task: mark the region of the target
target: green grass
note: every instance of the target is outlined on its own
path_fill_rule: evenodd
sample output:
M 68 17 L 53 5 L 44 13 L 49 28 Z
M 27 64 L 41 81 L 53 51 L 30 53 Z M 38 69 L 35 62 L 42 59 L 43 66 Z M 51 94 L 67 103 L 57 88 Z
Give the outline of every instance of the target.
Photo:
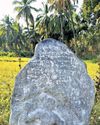
M 19 59 L 19 57 L 10 57 L 2 56 L 4 57 L 0 56 L 0 61 L 5 62 L 5 61 L 8 62 L 19 62 L 20 57 Z M 31 58 L 21 58 L 21 63 L 22 62 L 26 62 Z

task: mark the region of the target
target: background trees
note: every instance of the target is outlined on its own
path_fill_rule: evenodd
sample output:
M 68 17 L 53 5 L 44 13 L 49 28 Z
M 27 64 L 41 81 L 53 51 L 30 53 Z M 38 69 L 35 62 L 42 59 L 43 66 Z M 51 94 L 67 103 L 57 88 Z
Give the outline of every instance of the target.
M 82 29 L 79 37 L 81 41 L 81 44 L 84 40 L 85 42 L 85 47 L 86 45 L 84 54 L 85 56 L 87 52 L 87 57 L 85 58 L 89 58 L 90 54 L 93 57 L 97 56 L 98 54 L 99 56 L 100 50 L 100 29 L 99 31 L 100 25 L 99 21 L 100 19 L 100 8 L 97 7 L 100 6 L 100 2 L 97 0 L 87 0 L 89 1 L 84 0 L 84 1 L 81 14 L 81 18 L 82 22 L 81 25 L 82 23 L 85 27 L 85 31 L 84 29 Z
M 13 35 L 14 32 L 13 25 L 14 22 L 13 19 L 8 16 L 5 16 L 0 25 L 0 29 L 1 35 L 0 33 L 1 38 L 0 36 L 1 40 L 1 42 L 2 46 L 5 51 L 10 49 L 11 48 L 13 43 L 12 40 L 14 36 L 13 37 L 14 33 Z
M 51 24 L 50 26 L 50 18 L 49 11 L 50 13 L 50 8 L 47 3 L 42 3 L 43 7 L 43 9 L 39 10 L 42 12 L 37 16 L 36 21 L 36 30 L 40 33 L 43 38 L 47 38 L 49 36 L 50 28 Z
M 33 4 L 31 3 L 36 1 L 34 0 L 23 0 L 17 1 L 19 0 L 14 0 L 15 11 L 17 12 L 17 23 L 15 20 L 8 16 L 4 17 L 4 18 L 0 24 L 0 50 L 5 51 L 12 51 L 16 53 L 20 53 L 22 56 L 25 52 L 25 55 L 33 55 L 35 46 L 38 42 L 45 38 L 50 37 L 60 40 L 65 43 L 75 52 L 80 56 L 84 56 L 82 57 L 88 56 L 85 58 L 89 58 L 90 55 L 95 56 L 99 55 L 100 45 L 100 36 L 99 38 L 100 30 L 100 23 L 99 25 L 100 19 L 100 4 L 99 0 L 84 0 L 82 8 L 79 14 L 76 10 L 77 6 L 77 0 L 73 0 L 73 4 L 70 0 L 50 0 L 46 3 L 42 3 L 42 8 L 38 9 L 34 6 L 34 2 Z M 26 23 L 26 26 L 22 27 L 19 21 L 20 18 L 24 18 Z M 37 12 L 37 16 L 35 20 L 34 18 L 34 14 L 33 10 Z

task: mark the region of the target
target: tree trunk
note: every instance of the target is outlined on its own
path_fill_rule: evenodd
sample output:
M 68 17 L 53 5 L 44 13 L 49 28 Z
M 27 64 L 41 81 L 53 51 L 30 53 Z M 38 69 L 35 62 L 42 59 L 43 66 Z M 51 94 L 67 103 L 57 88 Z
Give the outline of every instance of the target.
M 28 34 L 29 32 L 29 25 L 27 15 L 26 18 L 26 26 L 27 24 Z
M 75 48 L 75 52 L 77 55 L 77 48 L 76 50 L 77 45 L 76 40 L 76 36 L 75 32 L 73 19 L 72 14 L 71 8 L 67 0 L 68 11 L 69 9 L 69 15 L 71 19 L 72 29 L 74 37 L 74 41 L 75 45 L 74 50 Z
M 60 14 L 60 18 L 61 30 L 61 40 L 64 40 L 64 36 L 63 27 L 63 18 L 61 12 Z

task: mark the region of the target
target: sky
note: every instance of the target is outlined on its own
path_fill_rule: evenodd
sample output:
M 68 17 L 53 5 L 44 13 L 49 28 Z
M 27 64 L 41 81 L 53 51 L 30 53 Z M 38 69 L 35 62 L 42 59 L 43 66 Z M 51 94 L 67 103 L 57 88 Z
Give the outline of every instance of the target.
M 14 9 L 13 1 L 15 0 L 0 0 L 0 20 L 2 20 L 3 19 L 5 15 L 9 15 L 9 16 L 14 18 L 14 20 L 17 14 L 14 10 Z M 37 2 L 33 2 L 33 4 L 35 7 L 36 8 L 41 8 L 42 4 L 41 6 L 41 2 L 45 2 L 48 0 L 37 0 Z M 79 8 L 76 10 L 79 11 L 79 9 L 81 6 L 83 2 L 83 0 L 79 0 L 79 5 L 78 3 Z M 34 17 L 35 16 L 38 14 L 34 13 Z M 22 21 L 23 23 L 23 20 L 19 20 Z

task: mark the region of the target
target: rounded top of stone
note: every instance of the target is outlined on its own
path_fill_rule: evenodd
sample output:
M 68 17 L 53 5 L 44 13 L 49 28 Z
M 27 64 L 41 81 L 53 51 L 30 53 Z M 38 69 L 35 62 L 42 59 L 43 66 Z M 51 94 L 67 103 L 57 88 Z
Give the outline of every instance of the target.
M 45 39 L 38 44 L 53 44 L 51 45 L 59 44 L 63 44 L 63 42 L 57 40 L 52 38 L 49 38 Z
M 51 46 L 58 47 L 65 46 L 65 44 L 63 42 L 56 40 L 52 38 L 47 38 L 49 39 L 44 39 L 44 40 L 38 43 L 36 49 L 40 49 L 44 47 L 49 47 L 50 49 Z
M 45 55 L 51 57 L 49 56 L 54 56 L 52 57 L 59 55 L 60 55 L 67 52 L 67 50 L 71 52 L 72 53 L 64 43 L 54 39 L 50 38 L 43 40 L 42 42 L 38 43 L 35 49 L 35 56 L 38 57 L 43 57 Z

